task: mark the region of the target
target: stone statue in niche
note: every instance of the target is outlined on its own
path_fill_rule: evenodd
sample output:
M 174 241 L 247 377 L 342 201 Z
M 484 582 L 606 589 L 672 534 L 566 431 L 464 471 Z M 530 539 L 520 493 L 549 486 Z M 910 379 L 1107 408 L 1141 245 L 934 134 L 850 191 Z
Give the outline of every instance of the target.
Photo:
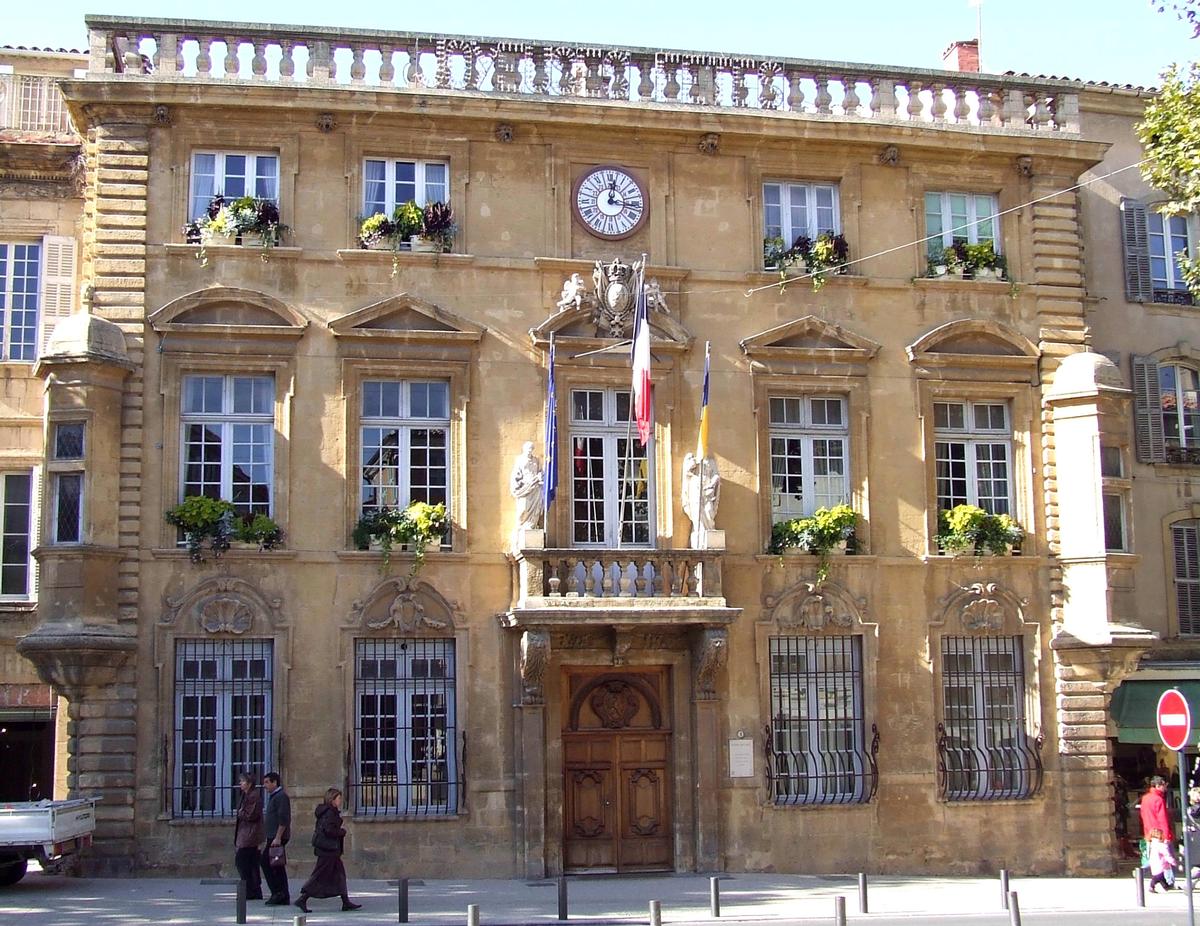
M 511 472 L 509 485 L 510 493 L 516 501 L 515 525 L 511 541 L 511 547 L 514 554 L 520 550 L 523 535 L 526 530 L 534 530 L 539 527 L 544 512 L 543 487 L 543 475 L 541 465 L 533 452 L 534 444 L 530 441 L 526 441 L 516 458 Z
M 688 451 L 684 459 L 682 474 L 682 503 L 684 511 L 692 525 L 690 544 L 693 549 L 703 549 L 707 546 L 705 539 L 709 532 L 715 530 L 715 519 L 720 499 L 721 479 L 716 461 L 711 455 L 701 458 Z

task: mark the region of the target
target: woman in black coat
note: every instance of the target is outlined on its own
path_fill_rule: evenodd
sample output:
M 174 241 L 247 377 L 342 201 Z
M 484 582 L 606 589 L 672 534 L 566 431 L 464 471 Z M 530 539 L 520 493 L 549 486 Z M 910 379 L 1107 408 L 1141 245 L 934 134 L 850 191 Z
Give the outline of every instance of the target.
M 341 818 L 342 794 L 337 788 L 329 788 L 326 793 L 324 801 L 315 810 L 315 825 L 312 843 L 317 860 L 311 876 L 303 886 L 295 905 L 305 912 L 310 912 L 306 902 L 310 898 L 324 898 L 341 896 L 343 912 L 359 909 L 361 905 L 352 902 L 348 896 L 346 872 L 341 858 L 346 834 Z

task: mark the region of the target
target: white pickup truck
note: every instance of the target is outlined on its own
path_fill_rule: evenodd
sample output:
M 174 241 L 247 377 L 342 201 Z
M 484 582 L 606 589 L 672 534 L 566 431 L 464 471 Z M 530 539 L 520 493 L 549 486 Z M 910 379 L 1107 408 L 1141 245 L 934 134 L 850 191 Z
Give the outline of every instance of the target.
M 28 859 L 36 859 L 44 866 L 58 863 L 91 844 L 95 823 L 95 798 L 81 798 L 63 801 L 44 800 L 35 802 L 0 803 L 0 888 L 15 884 L 25 875 Z

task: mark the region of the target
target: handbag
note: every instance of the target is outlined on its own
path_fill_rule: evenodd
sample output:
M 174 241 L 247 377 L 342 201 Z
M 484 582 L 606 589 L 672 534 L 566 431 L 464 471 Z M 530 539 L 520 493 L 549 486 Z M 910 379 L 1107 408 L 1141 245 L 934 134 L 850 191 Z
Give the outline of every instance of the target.
M 268 847 L 268 860 L 270 865 L 274 867 L 286 867 L 287 861 L 285 847 L 281 846 L 272 846 Z

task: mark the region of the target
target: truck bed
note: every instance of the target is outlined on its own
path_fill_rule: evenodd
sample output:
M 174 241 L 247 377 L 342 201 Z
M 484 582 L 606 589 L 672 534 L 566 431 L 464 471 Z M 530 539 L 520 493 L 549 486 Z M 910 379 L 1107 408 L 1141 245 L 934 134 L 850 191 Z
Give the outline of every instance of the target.
M 95 798 L 80 798 L 64 801 L 21 802 L 0 804 L 0 848 L 23 846 L 42 846 L 49 856 L 53 846 L 91 834 L 95 827 Z

